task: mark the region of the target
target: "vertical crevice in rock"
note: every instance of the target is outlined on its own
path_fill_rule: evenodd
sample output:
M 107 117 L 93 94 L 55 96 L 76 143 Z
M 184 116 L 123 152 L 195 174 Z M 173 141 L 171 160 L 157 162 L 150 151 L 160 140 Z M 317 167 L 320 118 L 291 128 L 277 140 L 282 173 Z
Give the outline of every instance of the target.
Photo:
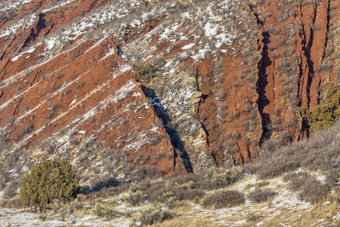
M 308 67 L 308 71 L 307 78 L 306 94 L 308 102 L 307 101 L 308 110 L 310 107 L 310 86 L 311 86 L 314 75 L 314 63 L 311 59 L 310 53 L 310 49 L 312 45 L 313 41 L 313 38 L 314 34 L 313 29 L 310 28 L 310 37 L 311 37 L 307 45 L 304 45 L 303 49 L 305 57 L 306 57 Z
M 239 153 L 239 155 L 241 159 L 241 163 L 244 164 L 245 162 L 246 157 L 243 157 L 245 156 L 241 153 Z M 241 150 L 238 142 L 235 144 L 237 145 L 237 149 L 240 150 Z
M 17 103 L 12 114 L 14 117 L 16 113 L 19 106 L 19 103 Z
M 6 18 L 0 25 L 0 29 L 6 24 L 8 20 Z
M 299 55 L 298 64 L 299 74 L 297 82 L 298 83 L 297 86 L 297 96 L 299 100 L 299 102 L 298 106 L 301 106 L 302 104 L 302 97 L 303 93 L 302 95 L 301 79 L 303 76 L 302 59 L 302 57 L 300 53 Z
M 30 86 L 34 86 L 33 85 L 36 79 L 38 74 L 35 74 L 35 75 L 30 85 Z
M 44 2 L 43 0 L 39 1 L 33 6 L 36 7 L 32 10 L 35 12 L 39 10 L 42 6 Z
M 304 24 L 302 22 L 302 30 L 303 34 L 302 39 L 302 50 L 306 60 L 307 68 L 308 72 L 305 73 L 307 73 L 306 92 L 307 104 L 307 108 L 310 109 L 310 99 L 311 101 L 310 94 L 310 88 L 313 80 L 314 74 L 314 63 L 312 59 L 311 58 L 311 48 L 313 44 L 314 36 L 314 32 L 313 28 L 309 28 L 309 32 L 310 34 L 307 41 L 306 33 Z M 317 6 L 315 6 L 313 10 L 313 15 L 312 24 L 314 27 L 315 23 L 317 10 Z M 302 13 L 301 11 L 301 15 L 302 17 Z
M 251 154 L 249 145 L 248 144 L 246 145 L 247 149 L 247 153 L 249 158 L 249 160 L 253 160 L 253 158 Z
M 303 94 L 302 85 L 300 80 L 303 76 L 304 75 L 303 64 L 302 56 L 300 54 L 299 63 L 299 73 L 298 88 L 297 93 L 298 91 L 297 97 L 299 98 L 299 102 L 298 106 L 301 107 L 302 105 L 302 99 Z M 304 136 L 305 135 L 306 135 L 308 139 L 310 135 L 310 130 L 308 122 L 304 119 L 302 119 L 302 123 L 301 128 L 299 135 L 298 140 L 301 140 Z
M 3 49 L 5 49 L 3 53 L 2 53 L 0 57 L 0 61 L 3 60 L 4 56 L 6 55 L 7 51 L 12 44 L 16 39 L 16 37 L 14 37 L 6 48 Z
M 203 130 L 205 134 L 206 142 L 206 144 L 209 150 L 210 142 L 210 138 L 209 140 L 210 135 L 208 130 L 204 124 L 202 119 L 199 117 L 198 120 L 200 124 L 200 125 Z M 198 102 L 197 111 L 196 109 L 196 114 L 198 114 L 198 116 L 200 116 L 200 112 L 204 99 L 207 98 L 207 95 L 202 94 L 200 101 Z M 199 76 L 198 69 L 196 69 L 195 81 L 196 83 L 196 88 L 198 92 L 202 92 L 201 91 L 199 84 Z M 215 156 L 213 152 L 211 152 L 211 156 L 213 159 L 214 164 L 217 165 L 217 161 Z
M 92 3 L 91 4 L 89 8 L 88 11 L 89 13 L 97 4 L 99 0 L 96 0 Z
M 21 48 L 22 49 L 29 45 L 30 43 L 35 41 L 35 40 L 39 35 L 41 31 L 45 28 L 46 28 L 46 20 L 44 19 L 45 15 L 45 14 L 40 13 L 37 17 L 37 20 L 36 25 L 31 28 L 29 33 L 24 42 Z
M 269 100 L 266 95 L 266 88 L 268 84 L 268 80 L 267 67 L 273 64 L 269 57 L 268 52 L 268 44 L 270 41 L 270 34 L 266 31 L 262 30 L 262 40 L 258 39 L 258 47 L 261 52 L 261 58 L 258 63 L 258 79 L 256 84 L 256 88 L 258 95 L 258 101 L 257 99 L 258 109 L 261 117 L 262 129 L 262 134 L 260 140 L 260 146 L 262 146 L 263 142 L 271 137 L 272 131 L 271 129 L 272 127 L 271 119 L 269 114 L 264 112 L 264 108 L 269 104 Z M 256 19 L 258 27 L 263 28 L 264 22 L 260 19 L 258 15 L 254 10 L 254 6 L 250 3 L 249 7 Z
M 325 42 L 324 50 L 322 58 L 322 62 L 324 59 L 326 54 L 326 50 L 328 43 L 329 26 L 330 20 L 330 7 L 331 5 L 330 0 L 328 0 L 327 3 L 327 18 L 326 27 Z
M 44 37 L 47 37 L 53 28 L 54 28 L 55 24 L 53 22 L 52 24 L 49 28 L 44 35 Z
M 269 104 L 269 100 L 266 95 L 266 88 L 268 84 L 268 80 L 267 78 L 268 76 L 266 70 L 268 66 L 272 64 L 272 62 L 269 57 L 268 54 L 268 45 L 270 37 L 269 33 L 267 32 L 262 32 L 262 40 L 260 44 L 262 48 L 262 52 L 261 54 L 262 56 L 258 64 L 258 80 L 256 85 L 257 87 L 257 92 L 259 97 L 258 100 L 258 109 L 260 113 L 262 121 L 262 135 L 260 141 L 260 146 L 262 145 L 264 141 L 270 138 L 272 132 L 271 129 L 271 121 L 270 116 L 269 114 L 264 112 L 264 108 Z
M 175 160 L 177 155 L 179 155 L 182 159 L 187 172 L 189 173 L 193 172 L 192 162 L 191 164 L 190 158 L 186 150 L 185 149 L 184 144 L 179 135 L 177 131 L 172 127 L 171 120 L 167 112 L 164 107 L 163 107 L 154 90 L 143 85 L 141 85 L 142 90 L 146 97 L 150 99 L 151 101 L 151 105 L 152 105 L 157 116 L 162 122 L 163 126 L 170 138 L 171 143 L 175 151 L 174 158 Z
M 198 119 L 199 121 L 201 126 L 204 131 L 206 136 L 207 146 L 209 146 L 209 133 L 205 126 L 200 118 Z M 201 99 L 198 103 L 198 108 L 197 106 L 196 112 L 199 116 L 200 113 L 201 105 L 203 104 L 203 100 L 205 97 L 206 96 L 202 94 Z M 201 92 L 201 90 L 199 86 L 199 79 L 198 81 L 199 75 L 198 70 L 196 70 L 196 77 L 195 75 L 196 82 L 195 80 L 196 84 L 196 87 L 198 92 Z

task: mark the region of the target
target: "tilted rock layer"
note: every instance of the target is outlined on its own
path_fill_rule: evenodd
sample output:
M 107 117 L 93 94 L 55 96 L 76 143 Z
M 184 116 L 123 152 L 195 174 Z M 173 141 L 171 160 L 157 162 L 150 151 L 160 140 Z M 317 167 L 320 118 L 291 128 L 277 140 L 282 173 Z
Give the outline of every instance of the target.
M 82 155 L 81 147 L 96 141 L 103 141 L 114 150 L 125 154 L 129 162 L 139 166 L 150 166 L 170 174 L 177 169 L 189 172 L 216 165 L 241 164 L 258 156 L 260 148 L 267 140 L 282 144 L 306 138 L 309 133 L 303 124 L 298 110 L 300 106 L 312 109 L 322 101 L 324 86 L 331 82 L 338 83 L 340 71 L 339 9 L 340 2 L 335 0 L 295 1 L 290 0 L 268 1 L 227 0 L 223 1 L 165 1 L 119 0 L 47 1 L 28 0 L 0 3 L 0 125 L 4 138 L 12 145 L 8 153 L 12 154 L 21 149 L 30 149 L 45 140 L 54 141 L 53 153 L 38 156 L 34 152 L 30 155 L 39 159 L 51 157 L 57 153 L 73 155 L 72 162 L 77 162 L 77 157 Z M 142 66 L 142 70 L 137 70 L 136 65 Z

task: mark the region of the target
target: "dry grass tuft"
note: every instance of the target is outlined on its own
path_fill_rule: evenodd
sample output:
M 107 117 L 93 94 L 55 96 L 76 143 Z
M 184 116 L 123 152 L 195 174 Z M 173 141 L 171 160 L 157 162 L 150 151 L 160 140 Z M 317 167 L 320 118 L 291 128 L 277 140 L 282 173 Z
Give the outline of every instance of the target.
M 330 189 L 328 185 L 320 183 L 320 182 L 314 179 L 310 179 L 305 181 L 301 188 L 302 191 L 301 192 L 299 195 L 300 199 L 312 203 L 316 203 L 325 198 L 327 195 Z
M 167 219 L 171 219 L 172 217 L 172 216 L 169 212 L 165 211 L 164 211 L 159 207 L 151 207 L 140 211 L 139 222 L 141 222 L 142 225 L 152 225 L 158 222 L 162 222 Z
M 237 206 L 243 204 L 244 204 L 244 194 L 237 191 L 227 190 L 229 191 L 222 191 L 214 193 L 205 197 L 202 202 L 203 207 L 212 207 L 215 209 Z
M 270 198 L 277 194 L 277 192 L 275 192 L 267 188 L 263 189 L 259 188 L 257 189 L 256 189 L 252 192 L 248 196 L 251 201 L 257 203 L 266 201 Z

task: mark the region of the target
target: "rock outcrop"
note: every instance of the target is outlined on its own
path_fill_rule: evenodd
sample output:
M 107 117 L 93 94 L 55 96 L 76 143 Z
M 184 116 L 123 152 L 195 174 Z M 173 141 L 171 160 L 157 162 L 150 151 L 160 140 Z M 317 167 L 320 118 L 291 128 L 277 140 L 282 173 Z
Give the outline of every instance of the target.
M 338 83 L 340 74 L 339 13 L 340 2 L 334 0 L 298 1 L 283 0 L 273 1 L 252 1 L 248 0 L 228 1 L 148 1 L 136 0 L 48 1 L 28 0 L 19 2 L 5 3 L 0 4 L 0 125 L 2 132 L 12 146 L 10 153 L 14 153 L 19 149 L 29 149 L 46 140 L 52 140 L 56 143 L 54 151 L 43 158 L 51 157 L 58 152 L 72 153 L 74 162 L 83 150 L 78 148 L 92 141 L 103 141 L 114 150 L 124 153 L 133 165 L 153 167 L 169 174 L 178 169 L 189 172 L 217 165 L 241 164 L 257 157 L 260 149 L 267 141 L 283 144 L 309 137 L 308 128 L 304 126 L 298 108 L 305 107 L 311 110 L 320 103 L 324 86 L 331 81 Z M 68 144 L 77 137 L 81 142 L 75 147 L 67 149 Z M 134 70 L 134 65 L 142 65 L 142 71 Z

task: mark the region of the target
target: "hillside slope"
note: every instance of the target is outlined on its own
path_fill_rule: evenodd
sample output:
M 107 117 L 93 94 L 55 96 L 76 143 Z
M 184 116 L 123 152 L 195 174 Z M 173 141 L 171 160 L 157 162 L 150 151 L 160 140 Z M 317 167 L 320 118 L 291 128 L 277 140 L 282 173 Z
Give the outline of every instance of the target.
M 269 139 L 279 146 L 308 137 L 310 133 L 299 112 L 299 106 L 312 110 L 322 101 L 324 88 L 329 82 L 339 83 L 340 68 L 339 31 L 340 16 L 337 12 L 340 2 L 335 0 L 301 1 L 282 0 L 278 1 L 254 1 L 246 0 L 204 1 L 84 0 L 50 1 L 26 0 L 0 3 L 0 118 L 2 153 L 4 160 L 3 172 L 8 171 L 11 179 L 21 174 L 34 161 L 54 157 L 66 157 L 82 170 L 88 166 L 96 169 L 90 178 L 94 178 L 107 168 L 109 161 L 105 159 L 118 153 L 123 154 L 127 162 L 136 166 L 152 167 L 169 174 L 177 170 L 191 172 L 215 166 L 241 164 L 257 157 L 261 146 Z
M 113 185 L 96 191 L 84 194 L 79 194 L 75 200 L 66 204 L 55 202 L 48 205 L 47 213 L 43 214 L 28 212 L 28 208 L 23 208 L 18 200 L 2 201 L 0 211 L 0 225 L 66 226 L 165 226 L 177 227 L 184 226 L 250 226 L 340 226 L 340 121 L 335 126 L 321 131 L 314 135 L 307 141 L 298 142 L 281 148 L 275 153 L 268 153 L 264 152 L 256 162 L 249 163 L 243 167 L 225 168 L 214 168 L 191 174 L 179 174 L 167 177 L 161 177 L 153 175 L 135 178 L 132 182 Z

